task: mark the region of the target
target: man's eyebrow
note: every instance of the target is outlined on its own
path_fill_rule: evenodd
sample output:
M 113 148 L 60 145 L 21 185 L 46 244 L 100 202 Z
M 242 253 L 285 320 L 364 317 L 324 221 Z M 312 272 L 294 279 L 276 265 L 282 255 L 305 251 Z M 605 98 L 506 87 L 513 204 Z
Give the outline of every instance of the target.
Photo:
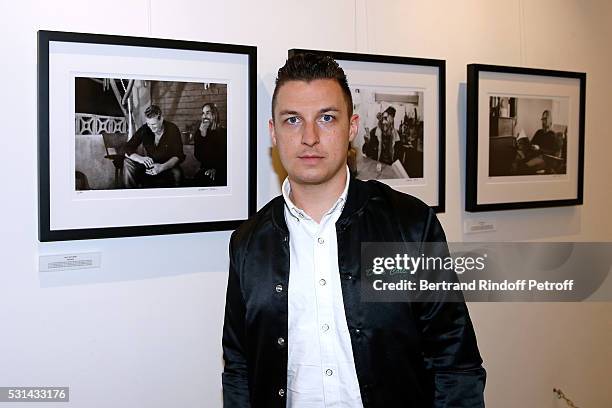
M 336 107 L 330 106 L 331 107 L 326 107 L 319 110 L 318 113 L 333 112 L 338 112 L 341 110 L 340 109 Z M 283 110 L 278 113 L 279 116 L 290 115 L 300 115 L 300 113 L 294 110 Z
M 339 112 L 340 110 L 339 108 L 331 106 L 332 107 L 327 107 L 319 110 L 319 113 L 332 112 Z
M 279 116 L 286 115 L 298 115 L 300 114 L 296 111 L 292 110 L 283 110 L 278 113 Z

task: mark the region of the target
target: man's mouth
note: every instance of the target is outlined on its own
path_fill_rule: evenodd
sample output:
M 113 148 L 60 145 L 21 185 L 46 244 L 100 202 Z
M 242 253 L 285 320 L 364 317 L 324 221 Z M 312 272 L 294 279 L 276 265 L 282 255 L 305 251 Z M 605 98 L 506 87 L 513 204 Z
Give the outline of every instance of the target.
M 317 162 L 322 159 L 324 157 L 318 154 L 303 154 L 298 156 L 298 158 L 304 162 L 308 163 L 312 163 Z

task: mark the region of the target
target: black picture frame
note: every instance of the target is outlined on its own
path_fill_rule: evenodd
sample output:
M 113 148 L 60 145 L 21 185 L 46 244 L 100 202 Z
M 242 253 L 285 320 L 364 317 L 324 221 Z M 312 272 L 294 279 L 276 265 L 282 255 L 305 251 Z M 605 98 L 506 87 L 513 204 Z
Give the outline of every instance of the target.
M 256 211 L 256 86 L 257 48 L 252 46 L 176 40 L 40 30 L 38 34 L 38 198 L 39 239 L 42 242 L 171 234 L 209 231 L 232 230 Z M 157 52 L 164 53 L 167 62 L 168 54 L 190 52 L 197 53 L 198 57 L 205 58 L 200 51 L 219 58 L 226 57 L 230 62 L 240 58 L 241 95 L 246 96 L 240 100 L 241 112 L 246 113 L 240 119 L 240 135 L 228 134 L 228 140 L 232 137 L 239 137 L 244 146 L 240 157 L 233 161 L 232 165 L 244 160 L 240 171 L 247 173 L 246 177 L 240 177 L 242 185 L 247 185 L 234 198 L 237 216 L 201 221 L 196 214 L 190 221 L 172 219 L 168 216 L 160 222 L 151 222 L 135 224 L 118 221 L 116 225 L 98 226 L 85 226 L 65 228 L 55 226 L 50 208 L 61 195 L 53 190 L 56 175 L 51 169 L 50 151 L 56 142 L 51 136 L 50 121 L 58 119 L 51 116 L 50 98 L 54 97 L 51 89 L 59 69 L 51 70 L 52 76 L 50 78 L 50 55 L 58 44 L 62 46 L 71 47 L 77 45 L 82 48 L 101 46 L 106 47 L 112 51 L 104 57 L 112 58 L 115 51 L 122 55 L 129 55 L 134 50 L 140 50 L 141 56 Z M 179 194 L 175 197 L 171 197 L 175 206 L 179 206 L 182 199 Z M 153 198 L 141 197 L 144 207 Z M 63 121 L 75 120 L 70 118 L 59 118 Z M 73 178 L 73 193 L 77 189 Z
M 585 124 L 586 73 L 521 67 L 478 64 L 468 64 L 467 69 L 467 109 L 465 209 L 469 212 L 475 212 L 583 205 Z M 541 151 L 540 156 L 562 164 L 557 172 L 552 165 L 548 166 L 545 159 L 538 168 L 536 158 L 528 167 L 525 161 L 529 156 L 519 152 L 518 140 L 527 136 L 529 143 L 526 148 L 530 149 L 534 137 L 521 132 L 518 125 L 520 104 L 527 105 L 530 98 L 563 106 L 565 133 L 556 138 L 562 148 L 558 156 Z M 482 180 L 502 180 L 499 188 L 503 188 L 503 180 L 507 175 L 512 188 L 504 198 L 493 199 L 494 189 L 487 191 L 488 183 Z M 496 97 L 509 101 L 509 106 L 500 108 L 506 110 L 507 116 L 496 114 Z M 505 163 L 501 170 L 492 171 L 494 159 L 507 158 L 499 161 Z M 489 100 L 488 122 L 483 119 L 483 110 L 482 102 Z M 566 183 L 568 193 L 548 189 Z M 496 81 L 494 85 L 483 87 L 483 81 Z M 487 156 L 488 166 L 478 163 Z M 547 116 L 556 117 L 550 109 Z M 501 147 L 503 143 L 507 144 L 504 151 Z M 518 154 L 511 160 L 513 151 Z M 502 132 L 498 130 L 502 127 L 507 128 Z M 505 135 L 511 128 L 512 134 Z M 569 128 L 575 130 L 570 135 Z M 506 173 L 504 168 L 512 168 Z M 508 123 L 501 125 L 502 120 Z M 483 192 L 488 195 L 485 199 Z
M 435 138 L 437 145 L 437 162 L 433 166 L 434 170 L 435 186 L 431 189 L 435 192 L 436 199 L 432 201 L 420 196 L 418 192 L 410 186 L 404 187 L 398 187 L 392 186 L 400 191 L 408 193 L 420 198 L 438 213 L 443 213 L 445 209 L 445 195 L 446 127 L 446 60 L 398 56 L 345 52 L 325 50 L 302 49 L 297 48 L 288 50 L 288 57 L 298 54 L 309 53 L 327 55 L 335 59 L 342 66 L 343 62 L 371 64 L 388 64 L 418 68 L 433 68 L 437 71 L 436 90 L 435 95 L 437 102 L 436 106 L 437 112 L 437 134 Z M 351 73 L 347 72 L 350 87 L 351 85 Z M 411 84 L 395 84 L 399 86 Z M 363 65 L 368 70 L 371 67 Z M 385 77 L 382 71 L 380 77 Z

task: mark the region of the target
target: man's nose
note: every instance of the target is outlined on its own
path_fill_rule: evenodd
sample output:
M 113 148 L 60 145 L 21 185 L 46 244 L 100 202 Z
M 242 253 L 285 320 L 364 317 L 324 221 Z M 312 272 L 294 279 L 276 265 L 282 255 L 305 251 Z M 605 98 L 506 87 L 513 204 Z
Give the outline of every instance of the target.
M 319 143 L 319 130 L 315 122 L 306 122 L 302 135 L 302 144 L 309 146 L 313 146 Z

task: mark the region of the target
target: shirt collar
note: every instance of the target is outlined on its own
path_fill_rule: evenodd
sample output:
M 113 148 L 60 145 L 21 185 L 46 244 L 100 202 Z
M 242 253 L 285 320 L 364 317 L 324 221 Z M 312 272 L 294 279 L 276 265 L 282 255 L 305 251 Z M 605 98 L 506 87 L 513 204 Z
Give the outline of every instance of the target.
M 282 193 L 285 203 L 285 204 L 291 215 L 297 218 L 308 219 L 312 219 L 305 212 L 294 204 L 290 198 L 291 186 L 288 177 L 286 177 L 282 185 Z M 343 191 L 338 199 L 326 213 L 325 216 L 329 215 L 337 211 L 340 212 L 343 210 L 347 198 L 350 179 L 350 172 L 348 166 L 346 166 L 346 179 Z

